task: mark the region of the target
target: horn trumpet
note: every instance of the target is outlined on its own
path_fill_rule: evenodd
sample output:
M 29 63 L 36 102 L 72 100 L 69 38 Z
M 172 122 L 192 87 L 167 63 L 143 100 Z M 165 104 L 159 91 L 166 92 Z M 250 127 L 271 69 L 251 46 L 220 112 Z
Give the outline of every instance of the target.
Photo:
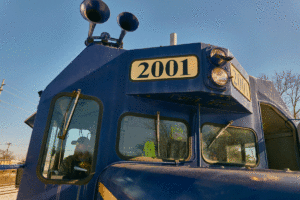
M 127 32 L 131 32 L 135 31 L 138 27 L 139 26 L 139 22 L 136 16 L 131 13 L 127 12 L 121 12 L 117 17 L 117 22 L 119 26 L 120 26 L 122 30 L 119 38 L 117 42 L 118 42 L 119 46 L 123 47 L 122 46 L 122 41 L 124 37 Z
M 110 11 L 107 5 L 101 0 L 85 0 L 81 3 L 80 8 L 80 12 L 83 18 L 88 21 L 90 22 L 89 27 L 89 29 L 87 41 L 89 43 L 93 42 L 92 35 L 96 24 L 101 24 L 105 22 L 109 19 L 110 15 Z

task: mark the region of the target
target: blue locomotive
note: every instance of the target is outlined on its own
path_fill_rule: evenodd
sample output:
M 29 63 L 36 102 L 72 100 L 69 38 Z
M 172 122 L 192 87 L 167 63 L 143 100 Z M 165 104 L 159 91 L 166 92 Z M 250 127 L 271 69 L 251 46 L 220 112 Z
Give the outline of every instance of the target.
M 135 31 L 139 25 L 138 19 L 132 14 L 127 12 L 121 13 L 116 20 L 123 31 L 118 39 L 112 38 L 105 32 L 98 36 L 93 36 L 94 25 L 103 23 L 109 19 L 110 11 L 106 4 L 99 0 L 85 0 L 81 5 L 80 10 L 83 17 L 90 22 L 90 29 L 85 43 L 87 47 L 40 93 L 40 100 L 37 112 L 25 121 L 33 130 L 27 155 L 18 195 L 19 200 L 45 199 L 49 200 L 80 199 L 221 199 L 300 199 L 299 133 L 287 107 L 271 82 L 262 80 L 249 76 L 231 52 L 227 49 L 203 43 L 186 44 L 152 48 L 129 50 L 123 49 L 123 38 L 127 32 Z M 16 166 L 1 166 L 3 170 Z

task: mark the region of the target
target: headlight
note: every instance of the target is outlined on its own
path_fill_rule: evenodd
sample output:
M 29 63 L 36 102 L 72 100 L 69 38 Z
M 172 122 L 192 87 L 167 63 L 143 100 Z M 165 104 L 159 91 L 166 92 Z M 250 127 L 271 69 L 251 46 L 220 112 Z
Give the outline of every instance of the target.
M 222 50 L 217 48 L 213 48 L 215 49 L 212 49 L 210 53 L 210 57 L 214 57 L 215 55 L 219 55 L 226 56 L 225 52 Z
M 215 48 L 210 51 L 210 56 L 209 54 L 211 62 L 216 66 L 221 66 L 225 64 L 227 62 L 233 59 L 233 57 L 229 56 L 226 55 L 225 51 L 219 48 Z
M 227 72 L 223 69 L 219 67 L 217 67 L 213 69 L 211 75 L 212 79 L 217 85 L 222 86 L 226 85 L 226 84 L 228 80 L 228 76 Z
M 221 56 L 225 57 L 226 55 L 224 51 L 220 49 L 216 48 L 215 48 L 211 50 L 210 54 L 210 58 L 213 64 L 217 66 L 223 65 L 226 61 L 221 58 L 220 56 Z

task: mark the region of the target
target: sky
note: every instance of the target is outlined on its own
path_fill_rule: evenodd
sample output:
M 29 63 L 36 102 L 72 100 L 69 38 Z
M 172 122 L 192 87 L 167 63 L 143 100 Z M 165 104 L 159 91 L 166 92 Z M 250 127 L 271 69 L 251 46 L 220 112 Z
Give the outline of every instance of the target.
M 124 39 L 124 49 L 135 49 L 164 46 L 170 45 L 170 33 L 177 33 L 177 45 L 201 42 L 227 48 L 231 51 L 249 75 L 257 77 L 263 73 L 270 76 L 276 71 L 291 70 L 295 73 L 300 73 L 300 0 L 273 1 L 269 0 L 200 0 L 106 0 L 105 2 L 110 9 L 110 18 L 106 23 L 97 25 L 93 35 L 98 36 L 103 32 L 107 32 L 114 38 L 118 38 L 121 30 L 116 21 L 117 15 L 124 11 L 133 13 L 139 19 L 139 26 L 136 31 L 127 33 Z M 89 23 L 82 18 L 79 9 L 82 1 L 53 0 L 49 1 L 31 0 L 24 1 L 8 0 L 0 0 L 0 84 L 4 78 L 6 83 L 0 96 L 0 149 L 5 150 L 9 147 L 5 143 L 13 143 L 9 148 L 17 158 L 25 158 L 30 140 L 32 130 L 23 121 L 36 111 L 39 100 L 38 91 L 43 90 L 85 47 L 84 43 L 88 33 Z

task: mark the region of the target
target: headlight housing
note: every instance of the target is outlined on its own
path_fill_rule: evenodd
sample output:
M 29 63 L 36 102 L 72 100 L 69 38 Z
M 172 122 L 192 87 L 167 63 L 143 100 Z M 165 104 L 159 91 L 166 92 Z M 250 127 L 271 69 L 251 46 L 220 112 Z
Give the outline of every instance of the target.
M 229 67 L 230 62 L 234 57 L 230 55 L 230 53 L 227 49 L 219 47 L 209 45 L 206 50 L 207 65 L 208 66 L 204 68 L 205 72 L 203 73 L 205 78 L 205 85 L 209 88 L 213 90 L 215 90 L 224 91 L 228 89 L 230 76 Z
M 226 63 L 227 62 L 223 59 L 222 58 L 226 57 L 226 53 L 221 49 L 219 48 L 215 48 L 211 50 L 210 53 L 210 59 L 212 63 L 216 66 L 220 66 Z
M 211 73 L 211 77 L 214 83 L 218 85 L 219 86 L 225 86 L 228 81 L 228 77 L 229 79 L 227 72 L 223 69 L 219 67 L 217 67 L 213 69 Z

